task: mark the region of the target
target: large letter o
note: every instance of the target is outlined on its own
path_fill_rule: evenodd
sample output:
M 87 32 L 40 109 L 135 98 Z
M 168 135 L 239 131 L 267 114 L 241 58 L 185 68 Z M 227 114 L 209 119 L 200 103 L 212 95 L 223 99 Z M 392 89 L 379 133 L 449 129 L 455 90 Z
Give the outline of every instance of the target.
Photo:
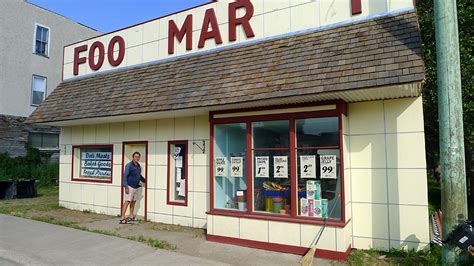
M 108 60 L 110 64 L 110 65 L 115 67 L 120 65 L 122 62 L 124 58 L 125 52 L 125 42 L 123 38 L 119 36 L 114 36 L 109 43 L 108 48 Z M 117 43 L 119 47 L 118 56 L 115 60 L 114 55 L 114 48 L 116 43 Z

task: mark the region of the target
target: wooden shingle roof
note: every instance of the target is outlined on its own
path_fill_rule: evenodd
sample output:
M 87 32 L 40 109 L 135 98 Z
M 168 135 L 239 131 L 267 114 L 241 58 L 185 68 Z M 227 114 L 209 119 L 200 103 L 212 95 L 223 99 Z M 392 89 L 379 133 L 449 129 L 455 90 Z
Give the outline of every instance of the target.
M 343 91 L 418 82 L 424 81 L 424 68 L 420 46 L 420 37 L 416 12 L 414 10 L 311 32 L 238 46 L 138 67 L 115 71 L 77 79 L 63 81 L 32 114 L 26 122 L 33 123 L 41 123 L 132 114 L 175 110 L 232 104 L 294 96 L 301 96 L 334 91 Z

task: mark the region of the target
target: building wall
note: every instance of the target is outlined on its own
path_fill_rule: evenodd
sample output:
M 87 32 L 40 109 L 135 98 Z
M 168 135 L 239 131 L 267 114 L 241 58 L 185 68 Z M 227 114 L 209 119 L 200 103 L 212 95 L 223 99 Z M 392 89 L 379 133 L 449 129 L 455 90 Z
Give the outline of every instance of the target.
M 208 116 L 182 118 L 99 125 L 91 125 L 62 128 L 60 142 L 61 151 L 60 164 L 60 204 L 68 208 L 82 210 L 91 210 L 95 212 L 116 215 L 120 214 L 121 197 L 122 145 L 124 141 L 148 140 L 148 219 L 152 221 L 204 228 L 206 227 L 206 212 L 209 207 L 209 163 L 208 159 L 209 147 L 209 127 Z M 72 145 L 89 144 L 110 144 L 114 144 L 113 167 L 113 184 L 102 184 L 86 182 L 71 182 L 72 152 Z M 188 140 L 188 207 L 166 205 L 167 171 L 167 145 L 169 140 Z M 206 150 L 204 154 L 197 146 L 193 144 L 193 140 L 202 147 L 202 141 L 205 141 Z M 142 153 L 142 161 L 146 160 Z
M 422 103 L 422 97 L 357 103 L 349 104 L 348 130 L 344 132 L 346 143 L 350 154 L 345 156 L 345 173 L 350 175 L 350 208 L 352 215 L 352 247 L 357 248 L 375 248 L 379 249 L 402 248 L 425 248 L 429 243 L 429 237 L 427 183 Z
M 148 217 L 152 221 L 207 228 L 208 234 L 227 237 L 303 247 L 308 247 L 321 226 L 204 214 L 209 209 L 209 125 L 207 116 L 193 117 L 91 126 L 63 127 L 61 135 L 60 204 L 66 207 L 83 210 L 87 209 L 112 215 L 120 214 L 120 193 L 122 142 L 133 140 L 149 140 L 149 170 Z M 349 104 L 348 117 L 343 116 L 344 180 L 346 215 L 347 225 L 343 228 L 327 227 L 318 245 L 320 249 L 345 252 L 350 245 L 354 248 L 366 249 L 371 248 L 383 249 L 407 247 L 420 249 L 426 247 L 429 241 L 427 187 L 422 105 L 422 97 Z M 71 182 L 71 144 L 96 144 L 114 143 L 114 163 L 113 184 L 100 184 Z M 185 207 L 166 205 L 166 166 L 167 140 L 188 140 L 192 151 L 189 155 L 189 206 Z M 197 147 L 192 145 L 193 140 L 199 142 L 206 141 L 206 154 L 202 153 Z
M 126 48 L 125 57 L 120 67 L 130 66 L 208 50 L 229 45 L 237 44 L 314 28 L 343 22 L 347 23 L 354 19 L 362 19 L 366 17 L 402 9 L 413 8 L 413 0 L 362 0 L 362 14 L 351 15 L 351 0 L 256 0 L 251 0 L 254 7 L 254 14 L 250 21 L 255 37 L 248 38 L 240 25 L 237 29 L 237 40 L 229 43 L 228 22 L 228 5 L 235 0 L 220 0 L 195 8 L 167 16 L 102 36 L 66 47 L 64 61 L 64 79 L 74 78 L 73 71 L 74 48 L 86 44 L 90 47 L 93 42 L 100 41 L 104 44 L 106 48 L 111 38 L 118 35 L 124 38 Z M 168 21 L 173 20 L 180 29 L 189 13 L 193 15 L 193 37 L 192 50 L 186 52 L 185 41 L 181 43 L 175 41 L 175 52 L 172 56 L 168 54 Z M 217 20 L 222 38 L 222 44 L 217 45 L 213 39 L 207 40 L 203 48 L 197 48 L 204 16 L 206 9 L 215 9 Z M 97 73 L 89 68 L 88 64 L 80 64 L 78 76 Z M 98 72 L 114 69 L 106 59 L 103 66 Z M 244 10 L 239 12 L 238 17 L 243 15 Z M 80 55 L 87 57 L 85 52 Z M 96 52 L 96 61 L 99 56 Z
M 423 249 L 429 245 L 428 203 L 422 104 L 422 98 L 412 98 L 354 103 L 349 104 L 348 116 L 343 116 L 344 178 L 346 224 L 345 228 L 326 227 L 317 248 L 341 252 L 345 252 L 349 246 L 360 249 L 376 248 L 374 249 L 407 248 Z M 243 239 L 304 247 L 308 247 L 321 226 L 258 220 L 243 218 L 208 215 L 208 234 Z
M 98 32 L 59 15 L 28 3 L 23 0 L 9 0 L 0 2 L 0 35 L 2 39 L 0 46 L 0 114 L 27 117 L 36 108 L 31 106 L 31 86 L 33 74 L 47 77 L 47 95 L 61 82 L 61 74 L 63 50 L 63 46 L 76 41 L 96 36 Z M 50 51 L 49 58 L 33 54 L 33 40 L 35 32 L 35 22 L 50 28 Z

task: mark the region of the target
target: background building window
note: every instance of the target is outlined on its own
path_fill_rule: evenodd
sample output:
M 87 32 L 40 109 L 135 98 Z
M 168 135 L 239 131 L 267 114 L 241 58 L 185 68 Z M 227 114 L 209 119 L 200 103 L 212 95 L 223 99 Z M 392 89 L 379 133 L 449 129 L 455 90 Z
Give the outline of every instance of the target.
M 32 104 L 33 106 L 37 106 L 43 102 L 45 98 L 47 86 L 47 79 L 48 78 L 39 76 L 33 75 L 32 82 Z
M 47 56 L 49 55 L 49 28 L 43 27 L 45 26 L 36 25 L 35 35 L 34 50 L 35 53 L 40 55 Z
M 215 156 L 214 171 L 215 180 L 214 187 L 214 204 L 215 208 L 224 209 L 230 209 L 242 211 L 247 211 L 247 196 L 246 153 L 246 123 L 236 123 L 234 124 L 223 124 L 214 126 L 214 158 Z
M 188 182 L 188 160 L 187 156 L 188 152 L 187 141 L 170 141 L 168 144 L 168 178 L 167 195 L 168 199 L 167 203 L 171 205 L 187 206 Z
M 72 181 L 95 181 L 112 183 L 113 145 L 104 145 L 98 146 L 92 145 L 94 146 L 73 146 L 73 164 Z
M 59 146 L 59 136 L 58 134 L 50 133 L 34 132 L 30 132 L 28 136 L 28 142 L 30 147 L 42 149 L 57 149 Z

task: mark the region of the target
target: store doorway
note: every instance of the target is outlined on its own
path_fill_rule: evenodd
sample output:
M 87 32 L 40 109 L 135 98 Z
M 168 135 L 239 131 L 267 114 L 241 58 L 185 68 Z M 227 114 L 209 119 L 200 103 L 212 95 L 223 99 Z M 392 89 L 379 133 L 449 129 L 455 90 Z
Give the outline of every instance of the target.
M 140 195 L 136 203 L 135 208 L 135 215 L 140 219 L 147 220 L 147 198 L 148 176 L 148 141 L 135 141 L 133 142 L 123 142 L 122 155 L 123 160 L 122 163 L 122 185 L 123 183 L 124 175 L 124 171 L 126 164 L 132 161 L 132 156 L 134 152 L 139 152 L 141 155 L 140 163 L 142 170 L 142 174 L 146 180 L 144 186 L 140 188 Z M 124 197 L 124 189 L 121 189 L 121 211 L 123 207 Z M 129 211 L 127 210 L 127 216 Z

